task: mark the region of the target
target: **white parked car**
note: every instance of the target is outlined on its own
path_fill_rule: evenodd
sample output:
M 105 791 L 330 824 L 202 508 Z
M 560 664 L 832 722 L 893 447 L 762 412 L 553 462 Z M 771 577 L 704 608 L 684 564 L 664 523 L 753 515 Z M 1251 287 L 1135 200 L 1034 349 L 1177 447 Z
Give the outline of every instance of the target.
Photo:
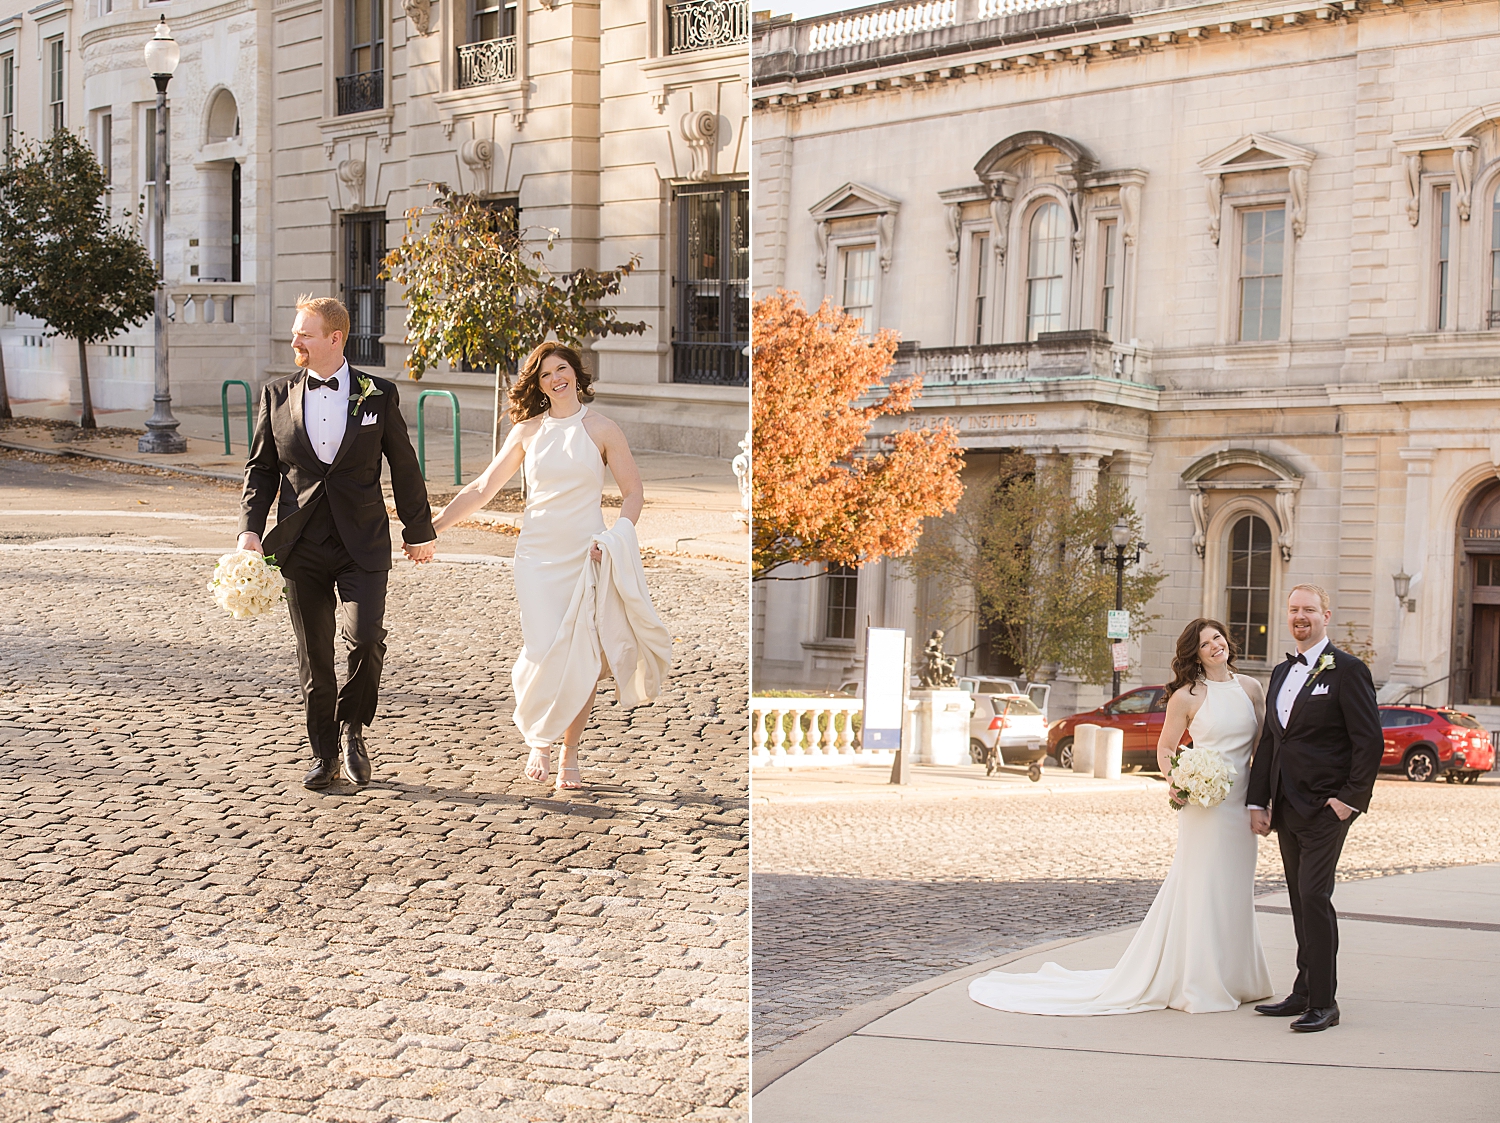
M 1034 683 L 1027 686 L 1015 678 L 996 676 L 963 676 L 958 679 L 959 688 L 976 695 L 985 695 L 1022 694 L 1029 698 L 1046 719 L 1050 694 L 1050 684 Z
M 975 708 L 970 720 L 970 755 L 974 763 L 985 763 L 987 776 L 1001 765 L 1027 765 L 1030 777 L 1034 782 L 1040 778 L 1042 761 L 1047 753 L 1047 730 L 1045 716 L 1028 695 L 1020 693 L 974 693 Z

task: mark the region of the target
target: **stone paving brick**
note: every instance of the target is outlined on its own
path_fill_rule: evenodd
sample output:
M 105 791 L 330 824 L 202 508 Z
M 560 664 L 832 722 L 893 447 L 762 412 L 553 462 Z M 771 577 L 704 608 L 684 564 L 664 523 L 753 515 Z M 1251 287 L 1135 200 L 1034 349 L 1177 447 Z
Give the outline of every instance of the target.
M 382 716 L 372 731 L 375 782 L 316 795 L 300 788 L 305 759 L 290 633 L 284 614 L 238 624 L 219 614 L 202 588 L 211 557 L 0 551 L 0 1119 L 394 1123 L 398 1120 L 744 1120 L 747 1116 L 748 841 L 743 746 L 745 581 L 730 569 L 678 565 L 647 570 L 659 610 L 676 638 L 674 675 L 656 708 L 623 712 L 606 686 L 583 746 L 585 790 L 557 799 L 520 776 L 526 753 L 510 720 L 509 666 L 519 634 L 508 568 L 497 566 L 400 567 L 392 574 Z
M 888 801 L 758 804 L 754 819 L 754 1052 L 760 1056 L 852 1007 L 963 966 L 1040 942 L 1141 921 L 1172 861 L 1176 824 L 1163 796 L 1148 791 L 1055 796 L 971 797 L 936 802 Z M 1345 880 L 1500 860 L 1500 778 L 1487 776 L 1478 785 L 1412 784 L 1400 779 L 1378 780 L 1370 814 L 1360 818 L 1348 835 L 1338 876 Z M 1259 842 L 1257 892 L 1285 888 L 1275 838 Z

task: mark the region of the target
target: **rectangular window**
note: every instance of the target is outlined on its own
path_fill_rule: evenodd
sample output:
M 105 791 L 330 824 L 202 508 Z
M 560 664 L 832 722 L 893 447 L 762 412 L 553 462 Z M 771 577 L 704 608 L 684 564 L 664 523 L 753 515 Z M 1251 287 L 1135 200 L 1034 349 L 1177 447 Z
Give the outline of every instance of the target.
M 1242 212 L 1240 267 L 1240 326 L 1239 337 L 1241 341 L 1272 341 L 1280 339 L 1284 249 L 1285 207 Z
M 1118 311 L 1118 222 L 1111 221 L 1100 225 L 1101 241 L 1101 250 L 1100 329 L 1112 338 L 1115 334 Z
M 973 319 L 974 321 L 973 344 L 977 346 L 983 344 L 987 310 L 988 252 L 990 241 L 988 234 L 981 234 L 972 239 L 974 250 L 974 288 L 975 294 Z
M 1436 322 L 1438 330 L 1445 330 L 1450 326 L 1451 194 L 1450 189 L 1442 189 L 1437 192 L 1438 231 L 1438 244 L 1436 290 L 1437 305 L 1436 310 Z
M 840 303 L 845 313 L 861 320 L 861 334 L 871 336 L 876 328 L 873 322 L 875 286 L 875 246 L 857 246 L 843 249 L 840 254 L 842 282 Z
M 9 154 L 14 147 L 15 87 L 15 58 L 13 53 L 7 53 L 0 57 L 0 111 L 3 111 L 3 143 L 8 164 Z
M 504 38 L 513 38 L 516 34 L 516 0 L 471 0 L 471 20 L 469 42 L 482 43 Z
M 337 111 L 340 115 L 375 110 L 383 107 L 383 21 L 381 0 L 346 0 L 346 74 L 337 78 Z
M 384 254 L 385 218 L 384 211 L 345 215 L 342 220 L 345 253 L 343 295 L 351 317 L 350 331 L 345 353 L 351 364 L 365 364 L 382 368 L 385 363 L 384 346 L 380 339 L 384 332 L 385 306 L 385 284 L 378 276 Z
M 1269 526 L 1259 517 L 1248 515 L 1237 520 L 1230 531 L 1227 582 L 1228 620 L 1231 636 L 1244 658 L 1265 659 L 1268 653 L 1269 601 L 1272 560 L 1272 544 Z
M 855 639 L 858 574 L 855 568 L 845 565 L 829 565 L 825 576 L 827 590 L 824 639 L 851 640 Z
M 683 187 L 676 193 L 678 257 L 673 283 L 676 308 L 672 329 L 674 382 L 748 386 L 749 298 L 748 184 L 737 183 Z
M 55 132 L 65 127 L 64 96 L 65 89 L 64 78 L 64 60 L 63 41 L 60 36 L 46 41 L 48 108 L 48 123 L 49 133 Z
M 99 116 L 98 137 L 98 157 L 103 171 L 106 184 L 112 185 L 113 181 L 112 170 L 112 155 L 113 147 L 112 124 L 112 113 L 104 113 Z

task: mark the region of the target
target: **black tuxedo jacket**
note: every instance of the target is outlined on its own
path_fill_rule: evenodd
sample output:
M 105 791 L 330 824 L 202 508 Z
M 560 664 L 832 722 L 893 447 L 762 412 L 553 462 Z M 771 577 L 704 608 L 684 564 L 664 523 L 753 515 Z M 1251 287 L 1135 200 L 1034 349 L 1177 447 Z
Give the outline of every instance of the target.
M 1252 763 L 1247 798 L 1249 804 L 1272 808 L 1282 799 L 1307 818 L 1317 814 L 1331 796 L 1361 812 L 1367 810 L 1384 747 L 1375 692 L 1369 670 L 1362 661 L 1328 643 L 1322 653 L 1333 657 L 1335 665 L 1308 680 L 1298 695 L 1285 728 L 1280 723 L 1276 702 L 1291 663 L 1285 662 L 1272 671 L 1263 732 Z
M 319 460 L 309 439 L 303 413 L 304 371 L 269 383 L 263 389 L 258 407 L 253 446 L 246 467 L 239 532 L 253 531 L 262 537 L 264 550 L 284 561 L 316 510 L 324 506 L 350 556 L 363 570 L 390 570 L 392 549 L 389 521 L 381 487 L 381 458 L 390 463 L 392 488 L 407 543 L 424 543 L 435 539 L 426 487 L 401 413 L 395 384 L 385 379 L 371 378 L 381 394 L 369 397 L 348 416 L 344 438 L 330 466 Z M 278 521 L 268 536 L 263 532 L 272 502 L 279 494 Z M 358 396 L 358 378 L 371 377 L 351 367 L 350 407 Z M 361 423 L 370 414 L 376 419 L 372 424 Z

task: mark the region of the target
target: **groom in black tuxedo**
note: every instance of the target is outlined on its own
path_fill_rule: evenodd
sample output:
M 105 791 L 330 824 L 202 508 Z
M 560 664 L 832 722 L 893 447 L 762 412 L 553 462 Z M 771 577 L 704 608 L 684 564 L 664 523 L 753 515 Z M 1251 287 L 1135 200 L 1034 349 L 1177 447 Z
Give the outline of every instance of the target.
M 1298 584 L 1288 598 L 1288 624 L 1298 650 L 1272 672 L 1264 730 L 1252 763 L 1247 798 L 1253 829 L 1262 836 L 1276 829 L 1284 864 L 1298 949 L 1298 973 L 1290 995 L 1280 1002 L 1256 1006 L 1257 1011 L 1272 1016 L 1297 1016 L 1290 1028 L 1303 1032 L 1319 1031 L 1339 1023 L 1336 993 L 1337 917 L 1331 901 L 1336 867 L 1353 816 L 1367 811 L 1384 746 L 1371 673 L 1360 659 L 1331 645 L 1326 630 L 1331 614 L 1327 593 L 1316 585 Z
M 239 532 L 239 548 L 274 554 L 287 580 L 287 601 L 295 636 L 308 735 L 316 761 L 303 782 L 308 789 L 325 790 L 339 774 L 341 739 L 344 771 L 357 784 L 369 782 L 371 766 L 363 731 L 374 720 L 385 647 L 384 609 L 392 552 L 389 521 L 381 487 L 381 458 L 388 462 L 407 555 L 418 563 L 431 559 L 436 540 L 425 484 L 399 408 L 396 384 L 349 367 L 343 353 L 351 322 L 346 307 L 336 299 L 304 297 L 298 299 L 291 343 L 299 374 L 268 383 L 261 394 L 253 443 L 246 467 Z M 333 658 L 337 603 L 342 602 L 348 675 L 340 690 Z M 271 504 L 279 494 L 278 523 L 261 541 Z

